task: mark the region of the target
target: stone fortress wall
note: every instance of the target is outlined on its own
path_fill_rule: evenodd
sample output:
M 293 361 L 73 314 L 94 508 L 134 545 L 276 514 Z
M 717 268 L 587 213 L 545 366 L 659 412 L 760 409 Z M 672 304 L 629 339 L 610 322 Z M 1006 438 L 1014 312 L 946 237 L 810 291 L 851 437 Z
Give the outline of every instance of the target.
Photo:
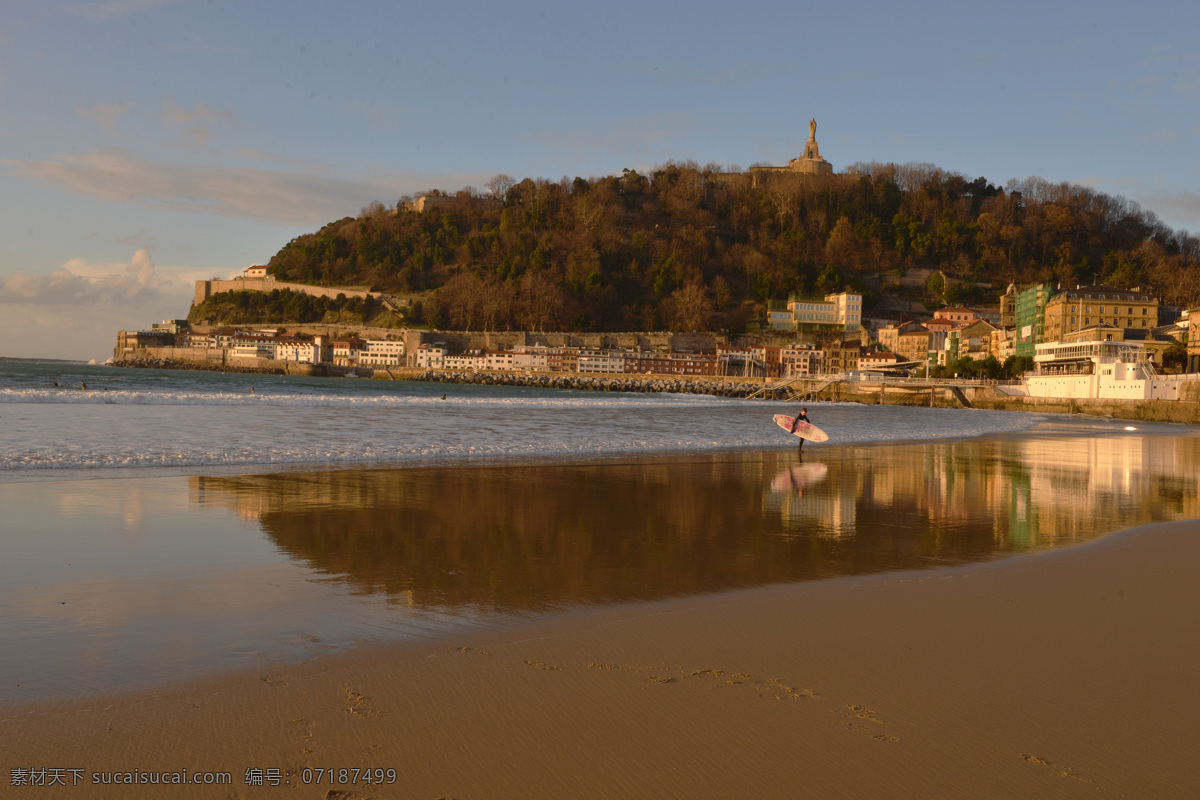
M 198 280 L 195 284 L 194 304 L 198 305 L 213 295 L 226 292 L 239 291 L 255 291 L 270 292 L 274 290 L 289 290 L 314 296 L 334 299 L 340 294 L 350 297 L 359 297 L 365 299 L 376 297 L 380 294 L 375 292 L 334 287 L 324 287 L 281 282 L 269 276 L 265 278 L 236 278 L 228 280 Z

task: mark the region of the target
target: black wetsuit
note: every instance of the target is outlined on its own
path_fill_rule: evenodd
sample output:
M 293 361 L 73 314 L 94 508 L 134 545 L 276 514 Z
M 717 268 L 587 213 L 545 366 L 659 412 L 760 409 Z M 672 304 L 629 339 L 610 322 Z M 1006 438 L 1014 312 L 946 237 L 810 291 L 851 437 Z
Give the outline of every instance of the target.
M 801 421 L 808 423 L 809 421 L 806 412 L 802 411 L 793 421 L 791 432 L 794 434 Z M 804 437 L 799 437 L 798 450 L 802 450 L 804 441 Z

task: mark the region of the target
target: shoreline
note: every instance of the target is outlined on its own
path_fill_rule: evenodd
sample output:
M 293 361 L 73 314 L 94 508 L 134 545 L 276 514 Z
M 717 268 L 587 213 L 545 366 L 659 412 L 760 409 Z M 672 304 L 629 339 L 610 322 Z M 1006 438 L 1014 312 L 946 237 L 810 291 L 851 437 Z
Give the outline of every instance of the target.
M 947 388 L 939 392 L 890 386 L 883 389 L 870 383 L 838 382 L 814 394 L 802 396 L 788 388 L 767 383 L 762 379 L 707 376 L 632 375 L 607 376 L 598 374 L 554 373 L 465 372 L 407 368 L 378 369 L 369 377 L 376 379 L 470 385 L 486 385 L 633 393 L 679 393 L 743 399 L 753 394 L 768 402 L 845 402 L 869 405 L 896 405 L 933 408 L 963 408 L 962 400 Z M 964 394 L 972 409 L 1059 414 L 1200 425 L 1200 403 L 1180 401 L 1035 398 L 1001 395 L 989 387 L 965 387 Z M 328 365 L 292 365 L 297 371 L 278 368 L 237 367 L 160 359 L 115 361 L 110 365 L 125 368 L 149 368 L 287 375 L 302 377 L 340 377 L 355 369 Z
M 1192 722 L 1200 702 L 1188 689 L 1200 644 L 1177 628 L 1200 608 L 1200 594 L 1183 565 L 1200 558 L 1200 523 L 1189 521 L 1134 527 L 1064 550 L 925 571 L 894 572 L 597 608 L 482 632 L 459 632 L 433 643 L 376 645 L 315 660 L 190 682 L 185 685 L 69 701 L 23 703 L 0 709 L 9 766 L 79 765 L 88 769 L 230 770 L 242 797 L 267 797 L 278 788 L 244 786 L 246 768 L 276 768 L 297 776 L 304 767 L 395 769 L 395 785 L 321 785 L 341 797 L 605 797 L 647 794 L 664 797 L 789 796 L 801 785 L 808 797 L 867 796 L 886 788 L 890 797 L 1190 797 L 1200 790 L 1200 779 L 1191 768 Z M 208 797 L 211 787 L 156 787 L 156 797 Z M 113 796 L 107 786 L 78 785 L 71 797 Z

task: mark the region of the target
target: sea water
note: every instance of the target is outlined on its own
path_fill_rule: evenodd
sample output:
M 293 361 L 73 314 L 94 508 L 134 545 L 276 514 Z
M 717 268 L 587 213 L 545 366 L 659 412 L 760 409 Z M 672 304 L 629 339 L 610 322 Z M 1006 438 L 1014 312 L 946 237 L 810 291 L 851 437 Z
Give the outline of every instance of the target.
M 494 459 L 576 458 L 679 452 L 741 451 L 795 446 L 795 440 L 770 422 L 774 413 L 795 413 L 796 404 L 675 394 L 638 394 L 337 378 L 333 379 L 106 367 L 66 362 L 0 359 L 0 414 L 5 434 L 0 440 L 0 481 L 123 474 L 147 474 L 228 467 L 243 469 L 288 467 L 447 464 Z M 1025 430 L 1045 417 L 989 411 L 823 403 L 809 407 L 809 418 L 840 444 L 956 438 Z
M 267 677 L 276 663 L 324 656 L 362 643 L 452 637 L 468 643 L 472 632 L 547 613 L 887 570 L 926 569 L 1069 545 L 1148 521 L 1199 517 L 1200 441 L 1193 427 L 988 411 L 825 403 L 808 404 L 809 416 L 831 439 L 796 452 L 795 440 L 770 419 L 796 404 L 719 398 L 131 369 L 62 362 L 0 359 L 0 698 L 0 702 L 142 687 L 234 668 L 257 668 Z

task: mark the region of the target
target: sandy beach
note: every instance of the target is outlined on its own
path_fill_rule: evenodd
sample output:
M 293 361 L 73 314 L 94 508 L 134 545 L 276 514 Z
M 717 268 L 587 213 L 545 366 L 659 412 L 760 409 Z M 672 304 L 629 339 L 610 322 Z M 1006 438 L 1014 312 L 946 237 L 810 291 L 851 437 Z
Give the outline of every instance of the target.
M 425 645 L 383 646 L 186 685 L 74 702 L 56 701 L 10 706 L 0 712 L 7 796 L 424 798 L 637 797 L 1196 797 L 1200 791 L 1195 759 L 1200 701 L 1193 689 L 1200 644 L 1192 629 L 1200 604 L 1193 565 L 1200 562 L 1200 525 L 1186 522 L 1144 526 L 1075 548 L 932 571 L 908 571 L 736 591 L 695 598 L 596 608 Z M 231 786 L 96 786 L 94 772 L 183 771 L 231 772 Z M 14 788 L 13 769 L 63 769 L 67 788 Z M 395 783 L 353 785 L 344 769 L 372 770 Z M 265 786 L 246 786 L 247 769 L 263 771 Z

